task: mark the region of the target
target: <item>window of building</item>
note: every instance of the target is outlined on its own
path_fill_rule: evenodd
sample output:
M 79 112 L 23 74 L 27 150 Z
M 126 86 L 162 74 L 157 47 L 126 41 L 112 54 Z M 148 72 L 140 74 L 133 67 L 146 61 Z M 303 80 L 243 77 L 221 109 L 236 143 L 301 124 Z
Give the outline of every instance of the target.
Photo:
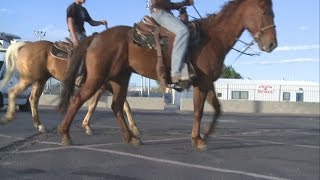
M 248 91 L 232 91 L 232 99 L 248 99 Z
M 283 92 L 283 101 L 290 101 L 290 92 Z
M 217 97 L 222 97 L 222 93 L 217 93 Z
M 303 102 L 304 101 L 303 98 L 303 93 L 296 93 L 296 102 Z

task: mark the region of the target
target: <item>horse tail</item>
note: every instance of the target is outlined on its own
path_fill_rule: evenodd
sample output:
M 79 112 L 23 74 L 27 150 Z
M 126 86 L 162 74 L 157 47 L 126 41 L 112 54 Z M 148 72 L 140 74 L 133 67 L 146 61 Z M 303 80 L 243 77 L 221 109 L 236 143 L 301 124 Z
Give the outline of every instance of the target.
M 4 66 L 6 69 L 6 71 L 3 79 L 0 85 L 0 88 L 2 88 L 7 84 L 14 73 L 14 72 L 16 68 L 16 62 L 18 58 L 18 54 L 20 49 L 26 44 L 28 43 L 26 42 L 17 42 L 17 43 L 10 45 L 7 50 L 5 56 L 5 62 Z
M 58 107 L 60 111 L 60 112 L 65 113 L 70 103 L 71 96 L 73 96 L 75 87 L 75 83 L 81 64 L 85 59 L 86 51 L 90 44 L 93 39 L 93 36 L 89 36 L 89 37 L 83 40 L 74 50 L 71 57 L 70 62 L 68 66 L 69 68 L 66 73 L 65 77 L 66 77 L 64 81 L 63 82 L 63 87 L 60 98 L 60 102 Z M 85 62 L 84 64 L 83 62 L 84 66 L 85 68 Z

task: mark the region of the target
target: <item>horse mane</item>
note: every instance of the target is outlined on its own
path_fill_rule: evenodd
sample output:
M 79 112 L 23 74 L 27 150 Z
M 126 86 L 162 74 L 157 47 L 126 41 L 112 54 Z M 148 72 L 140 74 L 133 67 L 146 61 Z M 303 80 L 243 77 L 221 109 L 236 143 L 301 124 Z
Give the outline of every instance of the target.
M 227 2 L 222 6 L 221 10 L 217 13 L 215 13 L 207 14 L 207 17 L 198 21 L 202 22 L 202 20 L 206 19 L 207 22 L 209 22 L 209 24 L 217 24 L 224 20 L 224 18 L 230 18 L 230 17 L 234 11 L 238 8 L 240 4 L 244 2 L 246 0 L 232 0 L 228 2 Z
M 234 9 L 237 9 L 241 3 L 242 3 L 246 0 L 232 0 L 228 2 L 225 2 L 225 3 L 221 9 L 221 10 L 218 14 L 219 16 L 228 17 L 236 10 Z

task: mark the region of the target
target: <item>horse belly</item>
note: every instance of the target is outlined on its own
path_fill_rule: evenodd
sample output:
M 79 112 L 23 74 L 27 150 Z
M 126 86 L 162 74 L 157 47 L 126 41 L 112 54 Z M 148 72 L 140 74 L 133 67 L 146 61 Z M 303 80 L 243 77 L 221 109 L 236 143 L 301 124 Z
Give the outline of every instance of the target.
M 151 49 L 145 48 L 140 47 L 132 43 L 130 43 L 129 46 L 129 52 L 128 57 L 129 65 L 133 70 L 135 72 L 139 74 L 149 78 L 155 79 L 157 78 L 156 67 L 156 51 Z

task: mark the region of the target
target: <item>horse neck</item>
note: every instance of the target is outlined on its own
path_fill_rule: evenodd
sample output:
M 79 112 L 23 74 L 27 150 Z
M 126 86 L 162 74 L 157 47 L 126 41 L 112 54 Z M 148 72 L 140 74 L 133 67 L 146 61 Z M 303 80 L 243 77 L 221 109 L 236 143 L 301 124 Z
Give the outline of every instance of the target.
M 223 12 L 220 13 L 216 15 L 211 15 L 207 18 L 203 20 L 201 24 L 201 28 L 208 41 L 208 45 L 214 47 L 212 48 L 219 46 L 221 49 L 215 53 L 220 53 L 224 57 L 234 45 L 235 44 L 237 39 L 242 33 L 244 31 L 243 16 L 242 17 L 239 8 L 227 15 Z

